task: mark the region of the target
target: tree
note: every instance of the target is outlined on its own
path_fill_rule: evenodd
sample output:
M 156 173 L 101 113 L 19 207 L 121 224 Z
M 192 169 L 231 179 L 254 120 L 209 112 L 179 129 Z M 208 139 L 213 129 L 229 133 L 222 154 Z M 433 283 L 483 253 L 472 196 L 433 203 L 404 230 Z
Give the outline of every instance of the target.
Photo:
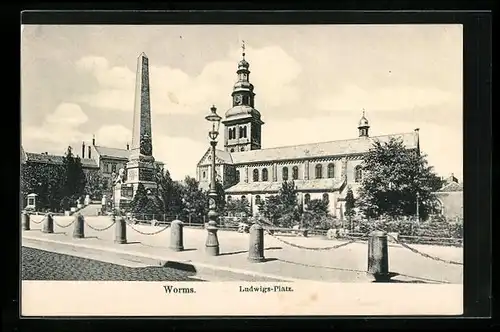
M 328 224 L 327 218 L 329 215 L 328 206 L 329 208 L 329 202 L 322 199 L 311 199 L 307 205 L 307 209 L 302 212 L 302 226 L 309 227 L 314 227 L 318 225 L 324 226 L 321 228 L 329 228 L 332 226 Z
M 419 212 L 424 219 L 431 213 L 435 211 L 435 198 L 433 193 L 441 187 L 441 180 L 433 171 L 432 167 L 428 166 L 426 156 L 415 151 L 406 149 L 401 139 L 392 138 L 387 142 L 374 141 L 373 146 L 363 159 L 363 178 L 358 200 L 358 205 L 365 216 L 370 217 L 378 217 L 384 215 L 392 217 L 405 216 L 412 216 L 416 215 L 417 192 L 419 196 Z
M 298 205 L 296 188 L 293 181 L 285 181 L 277 194 L 266 198 L 259 206 L 259 211 L 264 217 L 268 219 L 277 226 L 284 227 L 291 227 L 299 221 L 301 212 Z
M 155 178 L 158 190 L 157 192 L 158 196 L 158 205 L 163 214 L 173 215 L 177 216 L 182 214 L 184 206 L 182 201 L 183 189 L 182 185 L 175 181 L 173 181 L 168 170 L 163 170 L 157 166 L 156 170 L 156 174 Z
M 345 211 L 345 216 L 347 216 L 349 222 L 349 226 L 352 230 L 352 218 L 355 214 L 356 213 L 355 208 L 356 201 L 355 201 L 353 193 L 352 188 L 349 187 L 346 194 Z
M 72 152 L 72 148 L 73 147 L 69 146 L 63 158 L 63 163 L 65 171 L 65 175 L 64 182 L 62 190 L 63 192 L 63 196 L 70 198 L 72 202 L 79 198 L 83 195 L 85 191 L 86 179 L 82 166 L 80 158 L 77 156 L 75 157 Z
M 202 221 L 204 216 L 208 213 L 208 197 L 207 193 L 200 189 L 198 181 L 196 179 L 186 176 L 184 183 L 182 194 L 184 217 L 186 217 L 189 215 L 193 215 L 200 222 Z
M 227 202 L 226 201 L 225 207 L 224 214 L 228 213 L 237 214 L 243 214 L 247 216 L 250 215 L 250 205 L 247 199 L 232 199 Z
M 151 214 L 155 211 L 151 211 L 154 206 L 151 200 L 148 196 L 147 192 L 143 184 L 139 183 L 138 187 L 132 200 L 129 206 L 130 211 L 134 214 Z
M 103 180 L 99 172 L 94 170 L 90 170 L 92 171 L 87 171 L 85 172 L 86 178 L 85 195 L 90 195 L 88 196 L 92 199 L 100 199 L 104 190 L 105 189 Z
M 63 165 L 40 163 L 33 163 L 29 161 L 21 166 L 20 190 L 24 201 L 27 195 L 33 193 L 37 194 L 37 206 L 43 209 L 48 209 L 54 211 L 59 211 L 62 197 L 62 188 L 64 181 L 65 170 Z

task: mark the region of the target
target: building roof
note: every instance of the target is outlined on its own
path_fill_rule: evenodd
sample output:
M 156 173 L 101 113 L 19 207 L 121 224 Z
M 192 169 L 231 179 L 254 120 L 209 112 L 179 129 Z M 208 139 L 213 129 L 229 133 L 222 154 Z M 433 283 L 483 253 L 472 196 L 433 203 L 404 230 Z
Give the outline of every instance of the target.
M 458 192 L 463 191 L 463 184 L 461 183 L 454 182 L 450 182 L 446 184 L 442 187 L 442 188 L 437 191 L 439 192 Z
M 231 153 L 221 150 L 216 149 L 216 163 L 221 164 L 219 163 L 231 164 L 233 163 L 232 156 L 231 158 Z M 211 148 L 208 148 L 207 150 L 201 159 L 198 163 L 198 166 L 206 165 L 210 165 L 211 163 L 211 159 L 210 161 L 211 155 Z
M 232 163 L 237 164 L 266 161 L 290 160 L 334 156 L 339 155 L 360 154 L 368 152 L 373 145 L 374 141 L 387 142 L 392 137 L 401 138 L 405 146 L 409 149 L 414 149 L 418 148 L 418 133 L 414 132 L 407 133 L 369 137 L 363 137 L 352 139 L 340 140 L 325 142 L 290 146 L 262 149 L 231 153 Z
M 103 157 L 107 157 L 123 159 L 128 159 L 130 155 L 130 150 L 117 148 L 113 148 L 100 146 L 94 146 L 98 154 Z
M 63 163 L 64 157 L 60 155 L 51 155 L 43 153 L 26 153 L 26 161 L 38 163 L 41 163 L 57 165 L 62 165 Z M 81 159 L 82 167 L 87 168 L 97 168 L 98 166 L 94 159 L 83 158 Z
M 257 182 L 247 183 L 241 182 L 225 190 L 226 194 L 235 193 L 253 193 L 261 192 L 259 193 L 270 192 L 278 192 L 282 186 L 282 182 Z M 331 179 L 312 179 L 310 180 L 294 180 L 295 186 L 298 191 L 313 191 L 317 190 L 328 191 L 333 191 L 337 190 L 341 188 L 343 184 L 343 180 Z

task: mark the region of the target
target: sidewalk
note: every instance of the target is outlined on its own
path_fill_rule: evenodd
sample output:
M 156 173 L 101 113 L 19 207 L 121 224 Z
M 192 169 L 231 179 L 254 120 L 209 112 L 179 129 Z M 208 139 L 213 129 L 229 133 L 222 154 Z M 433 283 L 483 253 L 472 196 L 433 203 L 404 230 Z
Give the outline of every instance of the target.
M 218 236 L 221 255 L 214 257 L 206 255 L 204 249 L 207 231 L 202 229 L 184 228 L 184 252 L 173 252 L 168 248 L 170 241 L 170 228 L 162 231 L 163 227 L 132 225 L 127 227 L 128 244 L 122 245 L 113 243 L 115 226 L 103 231 L 97 231 L 90 228 L 87 223 L 95 228 L 105 228 L 111 224 L 111 219 L 104 217 L 86 217 L 85 239 L 72 239 L 73 225 L 67 228 L 59 227 L 71 224 L 73 217 L 55 217 L 54 234 L 45 234 L 40 232 L 41 224 L 31 223 L 31 231 L 22 231 L 23 243 L 28 239 L 75 247 L 79 250 L 98 250 L 104 255 L 117 254 L 135 258 L 146 264 L 155 265 L 176 262 L 185 262 L 200 270 L 227 271 L 247 276 L 252 275 L 262 278 L 272 278 L 291 281 L 296 280 L 310 280 L 334 282 L 371 282 L 366 273 L 367 263 L 367 244 L 362 242 L 331 250 L 314 250 L 314 248 L 332 247 L 344 242 L 312 237 L 308 238 L 285 236 L 278 238 L 310 249 L 303 249 L 290 246 L 267 234 L 264 239 L 266 261 L 261 263 L 251 263 L 247 260 L 249 240 L 248 235 L 230 231 L 219 231 Z M 395 244 L 389 247 L 389 271 L 400 274 L 393 279 L 401 282 L 462 283 L 463 266 L 448 264 L 423 257 Z M 458 248 L 417 245 L 411 246 L 427 254 L 449 260 L 462 261 L 462 249 Z M 40 220 L 42 216 L 32 216 L 32 220 Z M 160 232 L 152 236 L 140 233 Z

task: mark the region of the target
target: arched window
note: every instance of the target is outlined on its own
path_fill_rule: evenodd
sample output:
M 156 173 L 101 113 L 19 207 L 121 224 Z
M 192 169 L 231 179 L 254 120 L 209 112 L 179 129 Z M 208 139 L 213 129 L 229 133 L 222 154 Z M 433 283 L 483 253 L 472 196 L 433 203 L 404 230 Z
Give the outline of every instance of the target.
M 288 179 L 288 169 L 287 167 L 283 167 L 282 172 L 282 179 L 285 181 L 289 180 Z
M 239 138 L 242 138 L 243 136 L 243 127 L 239 127 Z
M 363 177 L 362 171 L 362 167 L 361 165 L 357 165 L 355 168 L 355 182 L 361 182 L 362 180 L 362 175 Z
M 328 203 L 329 201 L 329 195 L 328 193 L 324 193 L 322 197 L 324 202 Z
M 262 181 L 268 181 L 268 171 L 265 167 L 262 171 Z
M 253 172 L 253 182 L 258 182 L 259 180 L 259 171 L 258 169 L 254 169 Z
M 243 127 L 243 138 L 247 138 L 247 127 L 245 127 L 247 126 Z
M 236 170 L 236 182 L 239 183 L 240 181 L 240 171 L 238 170 Z
M 246 196 L 244 195 L 241 196 L 241 201 L 246 201 Z
M 334 178 L 334 172 L 335 168 L 333 163 L 329 163 L 331 164 L 328 164 L 328 178 Z
M 202 176 L 202 178 L 206 178 L 206 173 L 207 172 L 203 171 Z
M 295 180 L 299 179 L 298 178 L 298 167 L 296 166 L 295 165 L 292 169 L 292 178 Z
M 304 204 L 309 204 L 310 200 L 310 193 L 309 195 L 308 193 L 304 195 Z
M 231 153 L 235 152 L 234 148 L 232 148 L 231 147 L 230 152 L 233 152 Z
M 232 198 L 230 195 L 228 196 L 227 197 L 227 202 L 230 202 Z
M 317 164 L 315 168 L 315 178 L 317 179 L 321 179 L 322 177 L 322 166 L 321 164 Z
M 261 204 L 261 199 L 260 195 L 257 195 L 255 198 L 255 204 L 257 205 Z

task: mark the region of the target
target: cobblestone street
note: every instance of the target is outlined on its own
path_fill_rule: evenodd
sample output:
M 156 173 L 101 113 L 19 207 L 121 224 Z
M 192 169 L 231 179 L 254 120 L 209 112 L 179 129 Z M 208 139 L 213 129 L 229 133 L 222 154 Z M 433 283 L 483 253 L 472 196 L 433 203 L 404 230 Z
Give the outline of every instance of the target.
M 202 281 L 199 279 L 192 277 L 193 273 L 166 267 L 139 267 L 135 268 L 112 264 L 94 260 L 56 253 L 26 247 L 22 247 L 22 280 L 76 280 L 99 281 Z

